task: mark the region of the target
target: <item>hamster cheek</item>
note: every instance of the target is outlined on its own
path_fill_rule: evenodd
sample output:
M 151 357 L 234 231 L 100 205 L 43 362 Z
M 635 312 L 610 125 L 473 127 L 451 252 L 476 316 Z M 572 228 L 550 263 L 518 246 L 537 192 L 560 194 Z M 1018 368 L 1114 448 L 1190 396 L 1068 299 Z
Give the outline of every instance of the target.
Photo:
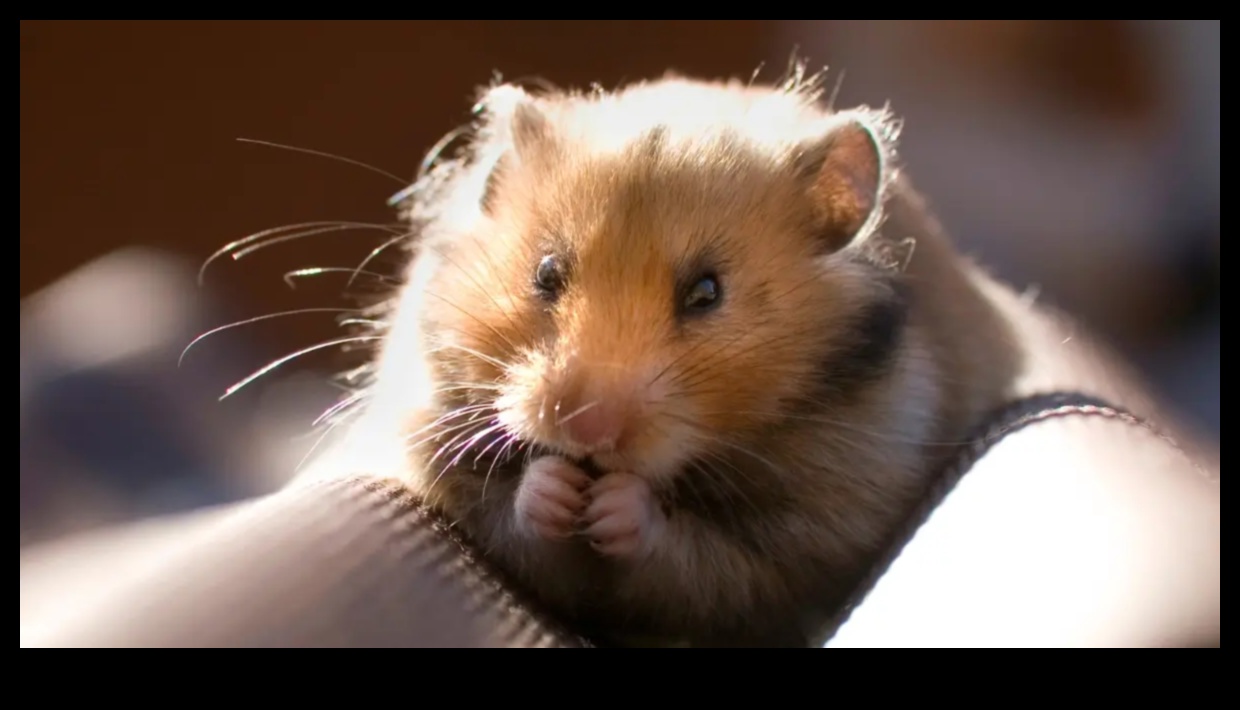
M 645 479 L 631 474 L 612 472 L 593 483 L 587 492 L 589 503 L 582 520 L 583 533 L 597 552 L 607 557 L 634 560 L 643 558 L 662 537 L 667 520 Z
M 558 456 L 544 456 L 531 462 L 524 472 L 515 497 L 516 524 L 524 532 L 555 541 L 567 540 L 574 532 L 576 523 L 586 506 L 585 490 L 591 482 L 590 477 L 570 462 Z

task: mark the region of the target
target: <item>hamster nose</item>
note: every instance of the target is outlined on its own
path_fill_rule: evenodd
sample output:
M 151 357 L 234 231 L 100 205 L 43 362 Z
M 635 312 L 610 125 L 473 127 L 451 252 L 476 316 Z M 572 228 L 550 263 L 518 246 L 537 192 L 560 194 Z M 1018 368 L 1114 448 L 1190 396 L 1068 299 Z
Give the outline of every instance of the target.
M 562 417 L 560 424 L 561 429 L 574 443 L 593 449 L 605 449 L 613 447 L 623 434 L 627 416 L 626 409 L 613 402 L 595 400 L 594 402 L 574 409 L 569 409 Z

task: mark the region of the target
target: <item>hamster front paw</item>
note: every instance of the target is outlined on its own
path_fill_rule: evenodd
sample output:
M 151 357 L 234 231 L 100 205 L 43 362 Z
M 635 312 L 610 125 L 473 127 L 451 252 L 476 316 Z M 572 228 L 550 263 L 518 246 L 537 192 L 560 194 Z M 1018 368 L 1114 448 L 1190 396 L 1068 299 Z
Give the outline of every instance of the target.
M 518 524 L 547 540 L 560 541 L 568 539 L 574 532 L 576 522 L 586 507 L 586 498 L 584 492 L 592 481 L 587 474 L 565 459 L 557 456 L 544 456 L 531 462 L 524 472 L 515 497 L 515 507 Z
M 615 558 L 638 559 L 646 554 L 662 533 L 666 520 L 647 482 L 642 478 L 632 474 L 614 472 L 605 475 L 591 485 L 587 492 L 589 503 L 582 520 L 582 530 L 593 548 L 602 555 Z

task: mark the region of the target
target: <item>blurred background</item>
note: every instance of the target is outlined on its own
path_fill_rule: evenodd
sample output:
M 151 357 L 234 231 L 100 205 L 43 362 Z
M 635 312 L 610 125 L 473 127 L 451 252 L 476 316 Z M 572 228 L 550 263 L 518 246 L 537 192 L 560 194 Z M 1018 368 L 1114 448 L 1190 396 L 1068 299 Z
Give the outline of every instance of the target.
M 617 84 L 674 70 L 697 76 L 780 76 L 793 52 L 842 76 L 839 104 L 888 103 L 906 119 L 903 161 L 959 243 L 1003 278 L 1079 315 L 1125 350 L 1185 418 L 1216 439 L 1219 433 L 1220 21 L 621 21 L 147 22 L 25 21 L 20 22 L 20 433 L 21 545 L 113 522 L 229 501 L 271 490 L 288 480 L 322 432 L 313 421 L 342 394 L 328 379 L 365 355 L 329 348 L 299 357 L 219 402 L 228 387 L 276 358 L 341 335 L 338 311 L 383 291 L 382 279 L 361 279 L 345 291 L 347 277 L 332 272 L 287 283 L 284 275 L 302 268 L 355 266 L 391 234 L 373 228 L 326 232 L 211 264 L 200 287 L 196 275 L 205 258 L 232 240 L 272 227 L 322 221 L 392 224 L 387 198 L 402 187 L 395 179 L 344 162 L 237 141 L 244 137 L 337 154 L 410 179 L 428 148 L 467 118 L 473 90 L 499 72 L 506 78 L 541 77 L 559 85 Z M 230 322 L 297 309 L 321 309 L 218 332 L 178 359 L 193 338 Z M 391 274 L 400 261 L 390 252 L 367 268 Z

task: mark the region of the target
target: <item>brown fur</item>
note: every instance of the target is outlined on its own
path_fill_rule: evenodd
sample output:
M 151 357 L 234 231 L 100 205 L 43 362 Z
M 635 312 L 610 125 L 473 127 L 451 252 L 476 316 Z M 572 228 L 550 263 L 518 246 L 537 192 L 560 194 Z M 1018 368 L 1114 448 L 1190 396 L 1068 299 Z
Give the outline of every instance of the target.
M 410 216 L 421 231 L 409 283 L 396 304 L 376 386 L 408 450 L 407 478 L 414 487 L 541 600 L 604 636 L 650 635 L 699 643 L 804 643 L 840 602 L 918 496 L 939 461 L 1002 396 L 1017 364 L 1009 339 L 953 250 L 894 167 L 895 125 L 885 112 L 831 113 L 818 103 L 817 83 L 797 81 L 771 89 L 666 79 L 611 94 L 527 96 L 513 87 L 496 87 L 484 96 L 479 130 L 469 153 L 428 177 L 410 202 Z M 629 565 L 603 559 L 582 545 L 530 539 L 515 533 L 513 499 L 524 465 L 535 451 L 583 455 L 557 438 L 547 399 L 580 404 L 592 387 L 654 382 L 620 451 L 593 459 L 602 469 L 633 471 L 650 481 L 668 515 L 668 527 L 651 555 Z M 723 304 L 706 318 L 677 319 L 676 288 L 705 264 L 720 273 Z M 546 253 L 562 254 L 570 286 L 552 305 L 538 298 L 530 285 L 535 266 Z M 850 115 L 866 120 L 878 142 L 877 162 L 867 162 L 867 138 L 845 121 Z

